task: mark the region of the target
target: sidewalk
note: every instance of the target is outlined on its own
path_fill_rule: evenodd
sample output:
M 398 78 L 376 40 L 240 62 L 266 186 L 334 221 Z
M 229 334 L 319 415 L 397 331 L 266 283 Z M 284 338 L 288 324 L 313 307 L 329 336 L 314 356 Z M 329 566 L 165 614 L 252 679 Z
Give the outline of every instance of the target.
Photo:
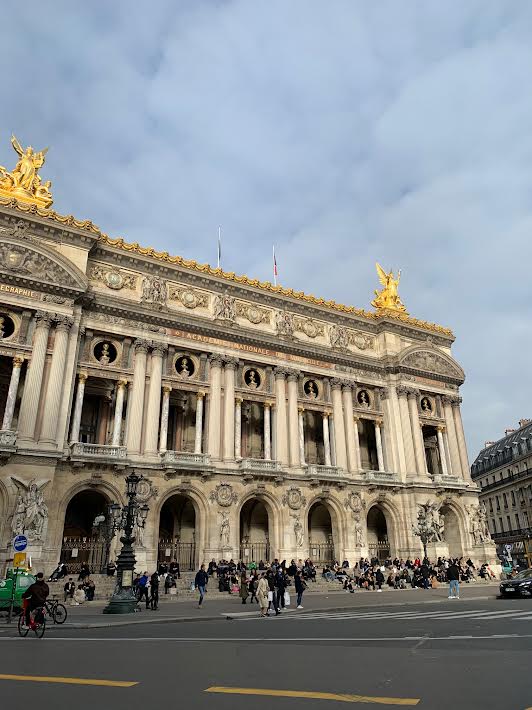
M 166 600 L 163 594 L 158 611 L 147 610 L 142 606 L 139 612 L 127 615 L 105 615 L 101 612 L 106 605 L 106 601 L 96 601 L 77 607 L 68 607 L 68 618 L 64 625 L 50 625 L 47 630 L 54 632 L 63 629 L 87 629 L 117 627 L 155 623 L 179 623 L 237 618 L 244 612 L 247 616 L 258 612 L 258 605 L 242 604 L 238 595 L 228 595 L 224 598 L 210 599 L 207 592 L 202 608 L 198 610 L 197 599 L 188 598 L 176 604 L 175 600 Z M 382 595 L 376 592 L 363 590 L 357 591 L 353 594 L 334 588 L 326 594 L 313 593 L 303 598 L 303 605 L 306 611 L 325 610 L 332 611 L 384 606 L 400 606 L 423 603 L 431 604 L 447 601 L 448 593 L 447 584 L 435 589 L 398 590 L 384 589 Z M 476 601 L 495 597 L 498 591 L 498 583 L 476 583 L 461 585 L 460 594 L 464 601 Z M 291 602 L 290 609 L 294 609 L 294 596 L 290 588 Z M 4 620 L 0 620 L 0 625 L 6 624 Z

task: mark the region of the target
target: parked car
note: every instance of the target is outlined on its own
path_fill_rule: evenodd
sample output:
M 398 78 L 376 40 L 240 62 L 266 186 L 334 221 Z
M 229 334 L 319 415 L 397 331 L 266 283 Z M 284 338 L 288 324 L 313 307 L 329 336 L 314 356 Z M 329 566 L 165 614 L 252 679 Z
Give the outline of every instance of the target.
M 25 571 L 19 570 L 16 575 L 16 582 L 14 600 L 14 611 L 22 610 L 22 595 L 31 584 L 36 580 L 35 576 Z M 9 608 L 15 577 L 13 570 L 8 570 L 6 579 L 0 581 L 0 610 L 6 610 Z
M 511 579 L 505 581 L 500 584 L 500 593 L 502 597 L 517 596 L 527 596 L 532 597 L 532 568 L 523 570 L 516 575 Z

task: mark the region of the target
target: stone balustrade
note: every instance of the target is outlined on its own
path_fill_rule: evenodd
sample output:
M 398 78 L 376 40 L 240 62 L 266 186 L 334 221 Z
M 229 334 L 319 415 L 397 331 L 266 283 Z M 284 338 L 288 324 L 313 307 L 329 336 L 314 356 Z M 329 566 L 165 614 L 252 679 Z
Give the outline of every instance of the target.
M 116 446 L 78 442 L 71 444 L 71 457 L 74 458 L 83 457 L 113 459 L 125 459 L 127 456 L 127 448 L 124 446 Z
M 211 466 L 211 460 L 209 454 L 167 450 L 161 456 L 161 460 L 164 465 L 171 468 L 179 467 L 192 468 L 203 468 Z
M 272 472 L 282 471 L 281 462 L 273 460 L 258 459 L 250 458 L 243 458 L 239 463 L 240 470 L 245 471 Z

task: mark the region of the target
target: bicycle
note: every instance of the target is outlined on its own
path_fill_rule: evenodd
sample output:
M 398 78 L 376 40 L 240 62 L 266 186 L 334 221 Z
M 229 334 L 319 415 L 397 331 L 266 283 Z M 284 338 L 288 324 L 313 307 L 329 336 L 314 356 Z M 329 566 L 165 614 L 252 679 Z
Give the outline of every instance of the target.
M 18 632 L 21 637 L 26 637 L 31 629 L 33 630 L 37 638 L 43 638 L 46 628 L 46 622 L 45 607 L 41 606 L 34 609 L 30 612 L 30 624 L 26 626 L 26 613 L 24 608 L 18 618 Z
M 47 600 L 44 605 L 45 610 L 52 619 L 55 624 L 63 624 L 66 620 L 68 613 L 66 608 L 64 604 L 60 603 L 58 599 L 54 597 L 52 600 Z

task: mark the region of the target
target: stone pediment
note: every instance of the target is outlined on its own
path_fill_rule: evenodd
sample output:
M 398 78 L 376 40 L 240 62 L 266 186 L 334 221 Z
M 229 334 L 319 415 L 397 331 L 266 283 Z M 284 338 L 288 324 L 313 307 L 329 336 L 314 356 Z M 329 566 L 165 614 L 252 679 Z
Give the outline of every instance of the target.
M 87 289 L 88 282 L 86 277 L 75 265 L 62 255 L 49 248 L 27 234 L 21 224 L 14 227 L 0 230 L 0 275 L 9 281 L 24 282 L 33 287 L 48 284 L 84 293 Z
M 464 372 L 460 366 L 450 357 L 433 349 L 418 349 L 407 351 L 400 358 L 400 366 L 416 370 L 420 370 L 426 373 L 431 374 L 442 375 L 463 381 L 465 377 Z

